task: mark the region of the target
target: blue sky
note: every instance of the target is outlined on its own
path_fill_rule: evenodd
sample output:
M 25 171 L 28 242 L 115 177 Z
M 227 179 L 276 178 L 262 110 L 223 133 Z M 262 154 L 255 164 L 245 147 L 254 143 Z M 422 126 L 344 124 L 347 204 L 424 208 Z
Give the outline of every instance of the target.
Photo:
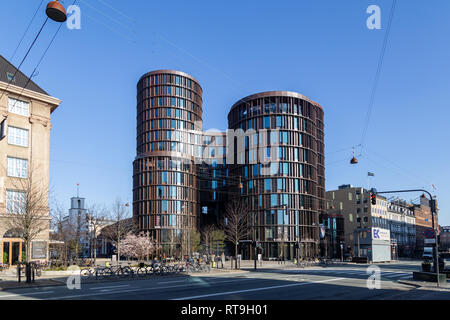
M 61 106 L 52 114 L 51 165 L 50 172 L 54 198 L 68 207 L 70 197 L 76 193 L 76 184 L 80 183 L 81 194 L 91 203 L 111 204 L 116 197 L 132 202 L 132 162 L 135 156 L 136 100 L 136 83 L 141 75 L 155 69 L 176 69 L 189 73 L 199 80 L 204 90 L 204 128 L 225 129 L 228 110 L 234 102 L 249 94 L 270 90 L 290 90 L 299 92 L 320 103 L 325 109 L 326 165 L 326 187 L 331 190 L 342 184 L 367 186 L 367 171 L 375 172 L 369 185 L 380 190 L 436 187 L 435 193 L 439 200 L 441 224 L 450 225 L 449 174 L 449 107 L 450 41 L 449 1 L 441 0 L 423 2 L 398 0 L 382 71 L 362 156 L 358 165 L 349 165 L 353 146 L 360 143 L 369 100 L 392 0 L 240 1 L 136 1 L 78 0 L 81 11 L 81 30 L 68 30 L 64 25 L 33 80 L 52 95 L 62 99 Z M 17 0 L 3 3 L 0 9 L 0 54 L 9 59 L 41 0 Z M 52 20 L 47 25 L 23 66 L 22 70 L 29 76 L 58 26 Z M 17 65 L 46 16 L 42 7 L 12 63 Z M 369 30 L 366 26 L 366 7 L 374 4 L 381 7 L 382 30 Z M 403 194 L 406 200 L 416 199 L 420 194 Z M 65 0 L 66 8 L 73 0 Z

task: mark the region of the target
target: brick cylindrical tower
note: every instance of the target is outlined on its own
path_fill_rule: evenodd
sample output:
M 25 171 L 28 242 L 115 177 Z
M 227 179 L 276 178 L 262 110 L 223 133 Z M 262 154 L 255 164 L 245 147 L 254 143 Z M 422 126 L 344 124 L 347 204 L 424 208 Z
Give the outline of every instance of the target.
M 249 207 L 248 220 L 251 231 L 251 239 L 255 239 L 262 244 L 264 256 L 294 258 L 298 254 L 302 257 L 317 257 L 319 240 L 319 213 L 324 210 L 325 189 L 324 160 L 324 113 L 321 106 L 301 94 L 287 91 L 272 91 L 251 95 L 236 102 L 232 107 L 228 116 L 228 129 L 241 129 L 244 136 L 243 146 L 234 148 L 235 155 L 232 167 L 232 175 L 241 177 L 242 185 L 241 196 Z M 268 145 L 260 146 L 264 138 Z M 257 149 L 252 150 L 251 144 L 257 145 Z M 252 257 L 252 249 L 248 253 Z M 300 244 L 298 251 L 296 244 Z
M 133 166 L 133 215 L 140 231 L 149 232 L 150 236 L 160 245 L 164 253 L 171 255 L 187 254 L 187 245 L 190 235 L 190 230 L 195 230 L 198 226 L 200 213 L 197 170 L 193 158 L 201 152 L 202 108 L 202 88 L 196 79 L 186 73 L 170 70 L 158 70 L 146 74 L 141 77 L 137 85 L 137 154 Z

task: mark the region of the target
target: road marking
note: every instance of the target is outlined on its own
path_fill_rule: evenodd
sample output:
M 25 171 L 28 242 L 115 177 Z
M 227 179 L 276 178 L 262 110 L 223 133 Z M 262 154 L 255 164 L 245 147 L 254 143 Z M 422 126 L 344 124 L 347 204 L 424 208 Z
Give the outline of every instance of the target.
M 127 285 L 123 285 L 111 286 L 98 287 L 92 288 L 88 288 L 91 290 L 107 289 L 114 288 L 125 287 L 130 286 L 128 283 Z
M 0 299 L 4 298 L 5 297 L 19 297 L 25 295 L 36 295 L 50 293 L 54 293 L 54 291 L 44 291 L 40 292 L 37 292 L 21 293 L 5 295 L 0 295 Z
M 346 278 L 333 278 L 335 279 L 321 280 L 323 281 L 307 282 L 299 283 L 283 285 L 274 286 L 258 288 L 241 290 L 224 292 L 209 294 L 194 296 L 180 298 L 172 299 L 170 300 L 188 300 L 209 297 L 226 295 L 239 293 L 250 292 L 268 290 L 282 288 L 311 284 L 328 282 L 335 281 L 343 280 Z
M 132 292 L 147 291 L 162 289 L 170 288 L 174 288 L 190 286 L 203 285 L 214 285 L 224 283 L 240 281 L 251 280 L 256 280 L 254 279 L 236 279 L 234 280 L 223 281 L 217 282 L 212 282 L 214 283 L 204 281 L 202 282 L 195 282 L 187 284 L 171 286 L 163 286 L 147 288 L 136 289 L 122 290 L 108 290 L 108 292 L 101 292 L 103 291 L 92 293 L 75 295 L 65 296 L 51 297 L 47 300 L 54 300 L 65 299 L 85 297 L 91 296 L 106 295 L 124 293 Z

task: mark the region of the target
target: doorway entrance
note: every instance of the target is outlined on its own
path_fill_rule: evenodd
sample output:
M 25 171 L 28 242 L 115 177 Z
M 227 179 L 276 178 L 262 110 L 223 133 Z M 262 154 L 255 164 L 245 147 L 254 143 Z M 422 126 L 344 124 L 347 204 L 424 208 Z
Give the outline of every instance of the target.
M 19 238 L 20 234 L 14 230 L 8 230 L 3 236 L 0 247 L 2 248 L 2 253 L 0 256 L 0 261 L 3 265 L 8 264 L 10 266 L 22 261 L 22 253 L 24 249 L 23 241 L 20 237 Z

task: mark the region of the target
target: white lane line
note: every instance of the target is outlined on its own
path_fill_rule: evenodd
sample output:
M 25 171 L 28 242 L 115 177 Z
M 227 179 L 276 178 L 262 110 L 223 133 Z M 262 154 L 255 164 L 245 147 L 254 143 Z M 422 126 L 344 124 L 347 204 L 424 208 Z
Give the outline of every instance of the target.
M 136 289 L 122 290 L 117 290 L 113 291 L 113 290 L 106 292 L 99 292 L 84 294 L 73 295 L 65 296 L 61 296 L 48 298 L 48 300 L 54 300 L 67 299 L 85 297 L 93 296 L 106 295 L 124 293 L 132 292 L 147 291 L 163 289 L 170 288 L 175 288 L 192 286 L 201 285 L 203 286 L 208 285 L 213 285 L 232 282 L 250 280 L 255 280 L 253 279 L 237 279 L 235 280 L 224 281 L 216 282 L 193 282 L 188 284 L 171 286 L 163 286 L 147 288 Z M 266 279 L 269 280 L 271 279 Z
M 125 287 L 130 286 L 128 283 L 127 285 L 123 285 L 111 286 L 105 286 L 101 287 L 89 288 L 89 290 L 93 290 L 108 289 L 114 288 Z
M 329 282 L 334 281 L 345 280 L 345 278 L 334 278 L 332 279 L 324 280 L 320 281 L 308 282 L 299 283 L 283 285 L 265 287 L 250 289 L 232 291 L 215 293 L 195 296 L 194 296 L 172 299 L 170 300 L 188 300 L 208 297 L 217 296 L 227 295 L 239 293 L 250 292 L 268 290 L 282 288 L 311 284 Z
M 5 297 L 19 297 L 31 295 L 37 295 L 41 294 L 54 293 L 54 291 L 44 291 L 40 292 L 37 292 L 21 293 L 5 295 L 0 295 L 0 299 L 4 298 Z

